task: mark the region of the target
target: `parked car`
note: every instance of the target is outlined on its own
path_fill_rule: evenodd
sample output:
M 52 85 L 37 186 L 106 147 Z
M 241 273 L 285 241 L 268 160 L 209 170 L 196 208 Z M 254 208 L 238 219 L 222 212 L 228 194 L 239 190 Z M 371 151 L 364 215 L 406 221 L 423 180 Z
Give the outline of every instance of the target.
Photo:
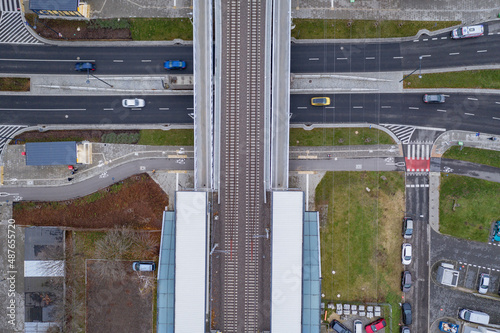
M 412 280 L 411 273 L 408 271 L 404 271 L 402 275 L 402 291 L 405 292 L 409 292 L 411 288 L 412 284 Z
M 145 106 L 145 100 L 143 99 L 133 98 L 135 99 L 123 99 L 122 102 L 122 106 L 128 108 L 140 108 Z
M 402 247 L 402 264 L 405 265 L 410 265 L 412 258 L 412 245 L 408 243 L 404 243 Z
M 481 294 L 486 294 L 488 290 L 490 282 L 490 278 L 489 274 L 485 273 L 481 273 L 480 275 L 480 279 L 478 291 Z
M 95 63 L 87 62 L 79 62 L 75 64 L 75 70 L 78 71 L 88 71 L 86 70 L 94 71 L 96 68 Z
M 423 97 L 423 102 L 426 103 L 444 103 L 445 101 L 445 95 L 443 94 L 424 94 Z
M 487 325 L 489 324 L 490 316 L 486 313 L 479 311 L 467 309 L 460 309 L 459 312 L 459 317 L 464 320 L 475 323 L 480 324 Z
M 458 332 L 459 326 L 459 325 L 448 322 L 441 321 L 439 324 L 439 330 L 443 332 L 456 333 Z
M 176 70 L 185 69 L 186 67 L 186 63 L 185 61 L 177 60 L 169 60 L 164 62 L 164 69 L 171 70 Z
M 335 332 L 340 333 L 353 333 L 348 329 L 342 324 L 338 321 L 336 320 L 332 320 L 334 321 L 330 322 L 330 326 Z
M 412 309 L 410 304 L 408 303 L 403 303 L 402 306 L 402 313 L 403 323 L 406 325 L 411 325 L 412 323 Z
M 401 329 L 401 333 L 410 333 L 410 331 L 409 327 L 406 326 L 402 326 Z
M 354 333 L 362 333 L 362 321 L 360 320 L 355 320 L 354 323 Z
M 365 331 L 368 333 L 378 332 L 379 331 L 385 327 L 386 327 L 386 322 L 384 318 L 379 318 L 379 319 L 365 326 Z
M 137 261 L 133 263 L 132 267 L 134 271 L 154 271 L 156 268 L 156 264 L 153 262 L 147 262 Z
M 329 97 L 313 97 L 311 100 L 311 105 L 316 106 L 329 106 L 331 101 Z
M 475 25 L 473 26 L 467 26 L 455 29 L 451 32 L 451 38 L 454 39 L 468 38 L 477 37 L 484 35 L 484 26 L 482 25 Z
M 413 219 L 408 217 L 405 217 L 404 221 L 403 230 L 403 236 L 405 239 L 409 239 L 412 237 L 413 231 Z

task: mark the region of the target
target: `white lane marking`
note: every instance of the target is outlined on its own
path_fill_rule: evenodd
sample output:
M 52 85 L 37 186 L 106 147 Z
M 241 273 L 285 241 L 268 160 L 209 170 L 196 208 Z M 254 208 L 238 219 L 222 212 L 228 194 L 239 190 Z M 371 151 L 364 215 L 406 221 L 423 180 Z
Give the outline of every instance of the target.
M 438 112 L 446 112 L 446 110 L 441 109 L 437 109 Z
M 141 62 L 145 63 L 150 62 L 152 61 L 150 60 L 141 60 Z
M 496 104 L 500 104 L 500 102 L 495 102 Z
M 331 109 L 335 109 L 335 107 L 333 106 L 327 106 L 324 108 Z
M 432 40 L 437 40 L 439 38 L 432 38 Z
M 169 108 L 159 108 L 159 110 L 169 110 Z
M 401 56 L 397 56 L 399 57 L 393 57 L 393 59 L 403 59 L 403 57 Z
M 13 111 L 86 111 L 86 109 L 22 109 L 4 108 L 0 108 L 0 111 L 6 110 Z
M 409 109 L 417 110 L 420 108 L 416 107 L 409 107 Z
M 458 52 L 454 52 L 456 53 L 449 53 L 450 57 L 452 55 L 457 55 L 461 54 Z
M 466 115 L 470 116 L 474 116 L 476 114 L 470 113 L 463 113 Z
M 297 109 L 307 109 L 307 107 L 297 107 Z
M 441 39 L 447 39 L 449 37 L 441 37 Z
M 423 41 L 428 41 L 428 39 L 423 39 Z
M 124 61 L 122 60 L 113 60 L 113 62 L 117 62 L 121 63 Z
M 493 35 L 495 33 L 491 32 L 489 33 L 487 34 L 489 35 Z
M 469 97 L 468 100 L 470 100 L 477 101 L 478 99 L 477 98 L 473 98 Z
M 354 109 L 359 108 L 363 108 L 363 106 L 353 106 L 353 108 L 356 108 Z
M 317 61 L 320 59 L 318 58 L 309 58 L 310 61 Z
M 347 58 L 337 58 L 337 60 L 347 60 Z
M 495 117 L 491 117 L 496 120 L 500 120 L 500 118 Z
M 482 53 L 487 52 L 487 50 L 478 50 L 477 53 Z
M 71 63 L 80 62 L 95 62 L 95 60 L 83 60 L 79 59 L 75 60 L 71 60 L 53 59 L 13 59 L 1 58 L 0 61 L 18 61 L 37 62 L 73 62 Z
M 374 57 L 367 57 L 364 59 L 368 60 L 372 60 L 376 58 Z
M 418 42 L 420 40 L 413 40 L 413 42 Z
M 102 110 L 107 111 L 111 111 L 115 109 L 111 108 L 105 108 Z
M 431 57 L 431 55 L 421 55 L 420 57 L 424 58 L 425 57 Z
M 189 110 L 194 110 L 194 108 L 192 107 L 189 107 L 185 109 Z
M 391 106 L 381 106 L 381 108 L 391 108 Z

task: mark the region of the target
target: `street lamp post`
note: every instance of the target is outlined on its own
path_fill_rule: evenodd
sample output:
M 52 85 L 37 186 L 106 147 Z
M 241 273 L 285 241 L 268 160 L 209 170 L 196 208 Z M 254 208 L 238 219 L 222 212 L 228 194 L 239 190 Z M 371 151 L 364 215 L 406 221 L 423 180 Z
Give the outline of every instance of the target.
M 408 78 L 409 77 L 417 71 L 419 71 L 419 78 L 422 78 L 421 71 L 421 61 L 423 57 L 421 56 L 419 56 L 419 67 L 414 70 L 408 75 L 406 76 L 401 80 L 398 82 L 401 82 Z

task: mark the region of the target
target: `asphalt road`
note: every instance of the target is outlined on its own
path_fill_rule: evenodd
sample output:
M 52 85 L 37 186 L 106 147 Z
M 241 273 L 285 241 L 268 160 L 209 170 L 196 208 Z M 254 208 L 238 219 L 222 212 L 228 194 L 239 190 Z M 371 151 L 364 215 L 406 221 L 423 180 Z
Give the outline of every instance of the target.
M 75 46 L 29 45 L 1 44 L 0 65 L 0 73 L 31 74 L 75 74 L 74 68 L 75 62 L 88 61 L 96 63 L 95 75 L 155 75 L 168 73 L 163 67 L 164 60 L 186 60 L 186 68 L 181 73 L 188 74 L 193 74 L 193 50 L 191 46 L 146 46 L 129 42 L 124 46 L 89 47 Z
M 497 168 L 485 165 L 478 164 L 470 162 L 457 160 L 447 159 L 432 159 L 435 160 L 439 160 L 433 163 L 440 162 L 441 170 L 443 172 L 449 172 L 454 174 L 487 180 L 489 181 L 500 182 L 500 168 Z
M 426 104 L 421 101 L 422 94 L 407 93 L 403 94 L 344 94 L 326 95 L 332 98 L 332 105 L 324 107 L 310 106 L 310 99 L 315 95 L 291 95 L 291 123 L 360 123 L 395 124 L 443 128 L 485 132 L 500 135 L 500 96 L 489 94 L 450 94 L 445 104 Z M 188 115 L 193 112 L 193 97 L 184 95 L 168 96 L 147 95 L 141 97 L 146 100 L 146 106 L 140 110 L 122 108 L 120 99 L 141 96 L 23 96 L 7 95 L 2 97 L 2 104 L 0 108 L 0 123 L 5 124 L 30 125 L 47 124 L 101 124 L 105 123 L 122 124 L 140 124 L 163 123 L 192 124 L 193 120 Z

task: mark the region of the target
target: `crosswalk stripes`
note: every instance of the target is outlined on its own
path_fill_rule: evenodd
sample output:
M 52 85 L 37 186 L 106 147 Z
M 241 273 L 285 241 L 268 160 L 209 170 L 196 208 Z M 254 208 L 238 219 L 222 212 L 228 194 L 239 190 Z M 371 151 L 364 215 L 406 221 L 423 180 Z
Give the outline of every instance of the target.
M 28 44 L 42 43 L 29 32 L 22 18 L 22 12 L 18 11 L 6 11 L 4 12 L 0 12 L 0 43 Z M 0 0 L 1 2 L 6 0 Z
M 386 124 L 384 126 L 394 133 L 399 140 L 404 144 L 408 144 L 414 131 L 415 131 L 415 127 L 403 125 L 392 125 Z
M 429 172 L 430 168 L 430 162 L 431 144 L 424 144 L 416 143 L 406 145 L 406 152 L 405 156 L 406 166 L 407 171 L 412 172 Z
M 3 12 L 17 12 L 21 10 L 21 5 L 19 0 L 0 0 L 0 11 Z
M 2 151 L 8 139 L 12 138 L 17 132 L 23 128 L 27 127 L 26 126 L 20 125 L 0 125 L 0 152 Z

